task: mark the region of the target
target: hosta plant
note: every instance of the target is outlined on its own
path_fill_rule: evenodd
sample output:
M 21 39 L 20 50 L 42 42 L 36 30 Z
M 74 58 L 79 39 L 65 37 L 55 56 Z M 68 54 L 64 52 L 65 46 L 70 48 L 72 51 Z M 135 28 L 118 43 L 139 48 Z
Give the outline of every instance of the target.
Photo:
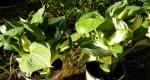
M 0 46 L 4 46 L 2 47 L 6 50 L 17 51 L 19 54 L 21 56 L 16 59 L 17 60 L 19 64 L 19 68 L 21 71 L 22 72 L 26 74 L 26 76 L 31 76 L 32 73 L 36 71 L 39 71 L 41 74 L 48 75 L 50 74 L 50 70 L 52 66 L 51 64 L 58 58 L 63 55 L 65 51 L 69 49 L 70 47 L 69 43 L 70 43 L 69 37 L 67 32 L 63 32 L 66 27 L 66 20 L 64 16 L 55 18 L 50 18 L 52 19 L 47 18 L 45 10 L 45 6 L 44 6 L 37 11 L 37 12 L 29 14 L 28 18 L 26 19 L 22 19 L 21 17 L 19 21 L 12 21 L 10 22 L 6 20 L 6 24 L 2 25 L 1 27 L 0 42 Z
M 88 55 L 88 60 L 86 57 L 86 61 L 88 62 L 91 61 L 95 61 L 99 62 L 99 65 L 102 70 L 107 73 L 112 72 L 115 67 L 117 63 L 124 60 L 124 55 L 125 55 L 131 52 L 136 46 L 145 45 L 149 45 L 149 42 L 147 37 L 145 37 L 146 33 L 148 30 L 148 26 L 149 26 L 147 18 L 146 20 L 147 15 L 143 16 L 143 13 L 145 13 L 145 11 L 142 6 L 129 5 L 127 1 L 128 0 L 123 0 L 125 1 L 120 1 L 111 6 L 106 10 L 105 15 L 106 16 L 101 16 L 99 12 L 97 11 L 83 11 L 79 19 L 78 18 L 75 24 L 75 26 L 76 32 L 71 35 L 71 38 L 75 46 L 79 46 L 76 48 L 82 53 Z M 134 44 L 130 44 L 133 42 L 134 42 Z M 84 56 L 81 57 L 84 58 Z

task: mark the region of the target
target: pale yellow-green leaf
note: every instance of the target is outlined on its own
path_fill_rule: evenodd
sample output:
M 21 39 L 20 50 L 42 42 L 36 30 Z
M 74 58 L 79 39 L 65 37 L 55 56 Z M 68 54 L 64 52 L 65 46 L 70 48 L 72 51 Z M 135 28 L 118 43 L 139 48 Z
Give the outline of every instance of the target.
M 110 55 L 106 56 L 104 56 L 100 58 L 100 62 L 106 64 L 112 64 L 112 56 Z
M 31 24 L 38 23 L 42 23 L 43 19 L 43 15 L 45 10 L 45 6 L 44 6 L 38 10 L 35 14 L 34 13 L 31 20 Z
M 46 43 L 40 43 L 34 42 L 30 45 L 29 50 L 30 48 L 30 53 L 24 53 L 24 55 L 22 55 L 19 61 L 19 66 L 21 71 L 28 73 L 32 73 L 33 72 L 44 68 L 51 67 L 50 60 L 51 62 L 51 54 L 49 45 Z
M 72 34 L 71 37 L 72 42 L 74 42 L 78 40 L 81 36 L 79 33 L 76 32 Z
M 109 65 L 107 64 L 100 64 L 100 67 L 104 72 L 109 73 L 110 72 Z

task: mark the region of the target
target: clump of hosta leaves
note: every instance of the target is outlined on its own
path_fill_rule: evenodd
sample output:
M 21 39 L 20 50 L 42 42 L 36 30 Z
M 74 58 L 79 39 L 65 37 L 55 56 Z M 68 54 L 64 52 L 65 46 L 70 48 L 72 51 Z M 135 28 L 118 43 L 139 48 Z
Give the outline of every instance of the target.
M 51 54 L 50 47 L 48 43 L 43 41 L 45 37 L 42 31 L 38 26 L 39 24 L 43 22 L 43 18 L 45 9 L 45 7 L 43 7 L 40 9 L 35 13 L 29 16 L 30 17 L 26 20 L 22 19 L 19 21 L 11 21 L 13 22 L 6 21 L 5 27 L 6 28 L 5 31 L 2 29 L 1 33 L 1 46 L 4 46 L 4 49 L 7 50 L 12 50 L 16 51 L 20 54 L 20 58 L 17 58 L 18 64 L 19 62 L 19 67 L 21 71 L 27 73 L 31 73 L 38 70 L 45 68 L 51 67 Z M 35 37 L 35 39 L 33 38 L 29 38 L 29 36 L 31 37 Z
M 139 44 L 138 41 L 140 42 L 144 42 L 142 43 L 143 45 L 146 38 L 145 35 L 147 31 L 148 25 L 147 21 L 142 15 L 139 11 L 143 11 L 141 7 L 132 5 L 128 5 L 128 4 L 127 0 L 123 0 L 125 1 L 120 1 L 111 6 L 107 9 L 105 13 L 106 14 L 105 16 L 101 16 L 98 11 L 90 11 L 86 13 L 83 13 L 77 21 L 76 20 L 75 26 L 76 32 L 71 35 L 72 41 L 76 44 L 74 45 L 78 45 L 78 48 L 81 52 L 82 53 L 89 55 L 89 59 L 86 61 L 98 61 L 100 65 L 100 68 L 106 72 L 107 73 L 109 73 L 113 68 L 116 64 L 118 62 L 122 60 L 123 60 L 124 53 L 130 52 L 132 50 L 131 49 L 129 50 L 125 49 L 125 47 L 128 47 L 129 42 L 135 41 L 138 43 L 137 44 L 132 46 L 132 49 L 134 48 Z M 145 31 L 143 32 L 145 33 L 141 32 L 141 31 Z
M 63 30 L 66 28 L 66 20 L 64 16 L 55 18 L 47 19 L 45 13 L 45 6 L 44 6 L 37 11 L 38 12 L 33 13 L 33 12 L 29 15 L 27 19 L 24 19 L 20 18 L 20 21 L 12 21 L 10 22 L 5 20 L 6 22 L 6 24 L 1 26 L 0 29 L 1 27 L 0 41 L 0 46 L 4 46 L 4 49 L 7 50 L 13 50 L 18 52 L 20 56 L 20 57 L 16 59 L 18 61 L 20 70 L 24 73 L 29 74 L 29 77 L 35 71 L 41 71 L 41 74 L 45 73 L 43 74 L 49 75 L 50 73 L 50 67 L 52 67 L 51 65 L 55 59 L 56 60 L 59 57 L 64 54 L 64 52 L 70 48 L 69 44 L 70 42 L 68 38 L 67 36 L 66 38 L 67 33 L 64 34 Z M 61 55 L 58 54 L 62 53 L 61 54 Z

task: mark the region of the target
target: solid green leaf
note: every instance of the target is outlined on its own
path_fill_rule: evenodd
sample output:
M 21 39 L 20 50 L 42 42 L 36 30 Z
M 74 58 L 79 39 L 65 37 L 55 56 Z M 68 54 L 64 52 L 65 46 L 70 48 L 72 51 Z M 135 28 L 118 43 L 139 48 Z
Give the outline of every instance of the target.
M 104 22 L 104 18 L 96 11 L 91 12 L 87 13 L 80 17 L 80 18 L 75 24 L 75 28 L 77 32 L 83 34 L 83 33 L 87 33 L 91 31 L 96 29 L 100 24 Z
M 142 23 L 142 27 L 147 28 L 149 27 L 149 22 L 150 21 L 146 20 Z
M 148 0 L 144 0 L 144 2 L 146 6 L 146 7 L 150 8 L 150 1 Z
M 141 27 L 134 32 L 133 35 L 133 40 L 140 40 L 144 38 L 148 30 L 148 28 L 146 28 L 142 26 L 143 27 Z
M 112 52 L 116 54 L 120 54 L 123 53 L 123 46 L 122 46 L 118 44 L 116 45 L 115 45 L 110 48 Z
M 96 30 L 99 32 L 100 31 L 110 31 L 114 28 L 113 23 L 110 19 L 105 19 L 105 20 L 101 25 L 100 23 L 100 27 L 99 25 Z
M 33 72 L 44 68 L 51 67 L 50 60 L 51 62 L 51 54 L 49 45 L 46 43 L 40 43 L 34 42 L 30 45 L 29 50 L 30 48 L 30 53 L 23 53 L 24 55 L 23 54 L 19 60 L 18 58 L 19 64 L 19 68 L 20 66 L 21 71 L 28 73 L 32 73 Z
M 45 35 L 43 31 L 38 27 L 31 27 L 32 31 L 31 33 L 35 36 L 36 36 L 36 39 L 39 40 L 44 40 L 45 39 Z M 31 26 L 32 26 L 32 25 L 31 24 Z

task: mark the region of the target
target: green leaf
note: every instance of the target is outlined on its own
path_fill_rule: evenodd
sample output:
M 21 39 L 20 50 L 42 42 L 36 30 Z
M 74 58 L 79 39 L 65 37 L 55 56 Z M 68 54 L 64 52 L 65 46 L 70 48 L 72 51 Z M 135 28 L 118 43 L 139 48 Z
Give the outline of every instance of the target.
M 28 39 L 24 34 L 21 36 L 21 40 L 22 46 L 24 51 L 29 52 L 29 47 L 31 43 L 29 39 L 28 41 Z
M 143 17 L 141 16 L 137 16 L 134 22 L 133 23 L 130 27 L 133 32 L 141 27 L 143 21 Z
M 112 17 L 117 17 L 118 19 L 122 19 L 123 20 L 128 18 L 132 16 L 133 15 L 134 16 L 136 12 L 137 11 L 141 9 L 141 7 L 137 6 L 127 6 L 127 0 L 123 0 L 125 1 L 120 1 L 109 7 L 106 11 L 106 17 L 110 19 Z
M 16 20 L 9 22 L 11 21 L 8 21 L 4 19 L 6 23 L 5 25 L 6 27 L 6 31 L 7 31 L 16 27 L 23 27 L 23 26 L 22 22 L 18 21 L 14 21 Z
M 140 10 L 142 8 L 139 6 L 127 6 L 127 7 L 129 10 L 127 16 L 130 16 L 136 14 L 136 11 Z
M 109 19 L 105 19 L 105 20 L 101 25 L 97 27 L 96 31 L 99 39 L 103 40 L 104 41 L 106 42 L 104 43 L 108 43 L 108 40 L 110 37 L 115 31 L 114 25 L 112 21 Z M 101 38 L 100 39 L 100 37 L 101 37 Z
M 52 18 L 49 20 L 48 21 L 49 24 L 52 25 L 57 24 L 66 17 L 62 16 L 60 17 Z
M 36 13 L 32 15 L 32 18 L 30 23 L 33 24 L 38 23 L 42 23 L 43 19 L 43 15 L 45 10 L 45 6 L 43 6 L 43 7 L 39 9 Z
M 107 64 L 100 64 L 100 68 L 107 73 L 109 73 L 110 72 L 109 65 Z
M 61 30 L 65 29 L 67 27 L 66 22 L 67 22 L 65 16 L 59 16 L 61 17 L 52 18 L 49 20 L 48 21 L 48 22 L 51 26 L 55 28 L 59 28 Z
M 6 37 L 1 35 L 0 38 L 0 46 L 4 46 L 4 50 L 12 50 L 13 48 L 11 42 L 12 42 L 10 37 Z
M 22 32 L 24 28 L 22 27 L 14 27 L 14 28 L 9 30 L 2 34 L 12 37 L 18 34 L 22 34 L 20 33 Z
M 110 48 L 112 52 L 116 54 L 120 54 L 123 53 L 123 46 L 122 46 L 118 44 L 116 45 L 115 45 Z
M 150 1 L 148 0 L 144 0 L 144 2 L 147 8 L 150 8 Z
M 77 32 L 83 34 L 83 33 L 87 33 L 91 31 L 96 29 L 100 24 L 104 22 L 104 18 L 96 11 L 91 12 L 87 13 L 80 17 L 80 18 L 75 24 L 75 28 Z
M 91 55 L 102 57 L 103 56 L 110 55 L 111 53 L 107 50 L 101 49 L 103 48 L 98 48 L 94 49 L 93 47 L 93 49 L 87 48 L 83 48 L 82 47 L 81 52 L 86 54 Z
M 148 20 L 145 20 L 142 24 L 143 29 L 144 28 L 148 28 L 149 27 L 149 23 Z
M 19 63 L 19 68 L 20 66 L 21 71 L 28 73 L 32 73 L 33 72 L 44 68 L 51 67 L 50 60 L 51 62 L 51 54 L 49 45 L 46 43 L 40 43 L 34 42 L 30 45 L 29 50 L 30 48 L 30 53 L 21 53 L 25 55 L 22 55 L 20 59 L 18 59 Z
M 128 27 L 128 25 L 122 20 L 120 20 L 116 17 L 112 17 L 113 23 L 116 30 L 123 29 L 127 29 Z
M 3 31 L 3 35 L 7 35 L 7 36 L 13 37 L 16 36 L 16 35 L 21 34 L 22 31 L 23 31 L 24 28 L 23 28 L 23 24 L 20 21 L 11 21 L 10 23 L 9 21 L 5 20 L 6 21 L 6 24 L 3 26 L 2 27 L 6 29 Z M 4 27 L 5 26 L 5 27 Z
M 99 32 L 100 31 L 110 31 L 114 28 L 113 23 L 110 19 L 105 19 L 105 20 L 101 25 L 100 23 L 100 27 L 99 25 L 96 30 Z
M 101 59 L 99 59 L 101 63 L 108 64 L 112 64 L 112 56 L 110 55 L 108 56 L 103 56 L 99 58 Z
M 25 20 L 21 18 L 20 17 L 20 21 L 22 22 L 24 29 L 25 27 L 28 31 L 33 32 L 33 31 L 29 25 L 29 23 Z
M 64 41 L 61 45 L 60 43 L 58 46 L 58 47 L 60 51 L 61 52 L 62 52 L 68 49 L 69 48 L 70 48 L 69 44 L 69 40 Z
M 81 36 L 79 33 L 75 32 L 76 33 L 71 34 L 71 38 L 72 42 L 74 42 L 78 40 Z
M 117 2 L 113 5 L 109 7 L 106 11 L 106 17 L 109 18 L 117 16 L 124 10 L 127 4 L 127 1 L 125 0 L 123 1 L 125 2 L 121 1 Z
M 38 27 L 36 28 L 37 27 L 32 27 L 32 31 L 34 32 L 30 32 L 34 35 L 35 35 L 37 40 L 44 40 L 45 39 L 45 35 L 43 31 L 39 28 Z
M 4 50 L 12 50 L 13 49 L 12 44 L 11 45 L 9 41 L 5 41 L 7 42 L 3 43 L 4 47 Z
M 144 38 L 148 30 L 148 29 L 142 26 L 143 27 L 141 27 L 134 32 L 133 35 L 133 40 L 140 40 Z
M 67 22 L 65 16 L 61 16 L 62 17 L 52 18 L 52 20 L 53 22 L 51 22 L 51 25 L 56 28 L 59 28 L 59 30 L 62 30 L 65 29 L 68 26 L 66 25 Z M 52 24 L 53 23 L 53 24 Z
M 39 40 L 44 40 L 45 38 L 44 32 L 38 27 L 35 27 L 35 25 L 32 25 L 28 23 L 24 22 L 22 22 L 24 26 L 24 28 L 25 28 L 33 34 L 33 36 L 36 36 L 36 39 Z
M 141 9 L 139 6 L 126 6 L 126 8 L 121 12 L 120 13 L 117 17 L 119 18 L 117 19 L 121 19 L 124 20 L 132 16 L 135 16 L 136 12 Z

